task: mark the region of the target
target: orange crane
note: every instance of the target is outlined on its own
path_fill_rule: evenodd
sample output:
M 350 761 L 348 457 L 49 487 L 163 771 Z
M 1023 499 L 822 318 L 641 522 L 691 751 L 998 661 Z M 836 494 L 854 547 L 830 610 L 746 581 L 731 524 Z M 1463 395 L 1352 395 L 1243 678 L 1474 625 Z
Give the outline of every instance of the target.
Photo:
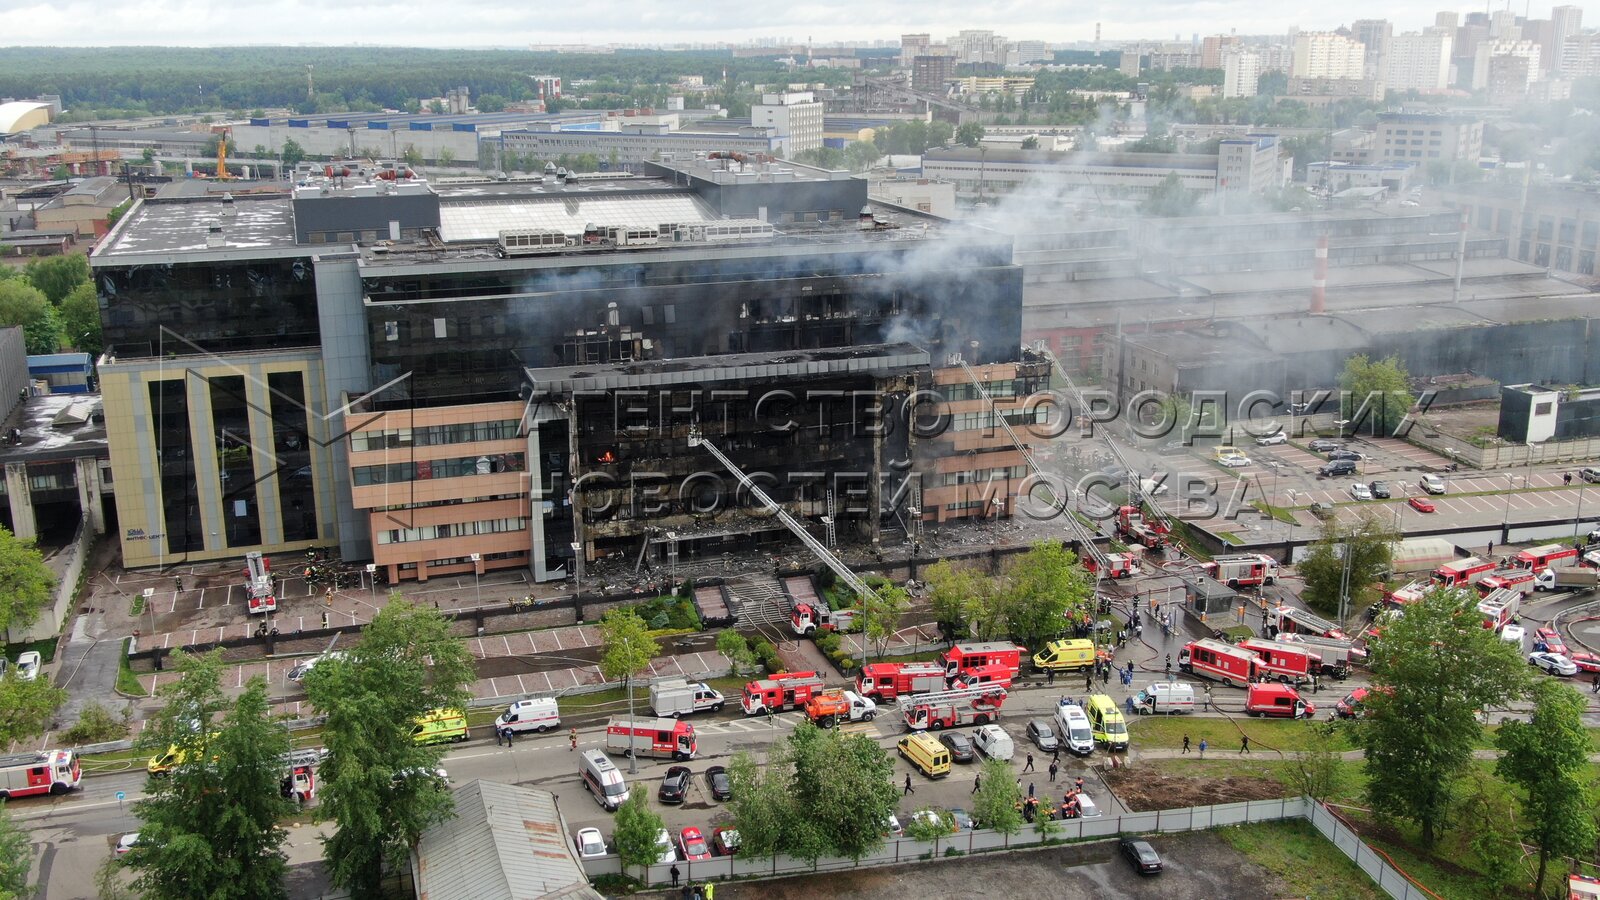
M 228 142 L 231 138 L 231 128 L 225 128 L 218 132 L 218 143 L 216 163 L 217 169 L 216 178 L 223 181 L 231 180 L 226 168 L 227 146 Z

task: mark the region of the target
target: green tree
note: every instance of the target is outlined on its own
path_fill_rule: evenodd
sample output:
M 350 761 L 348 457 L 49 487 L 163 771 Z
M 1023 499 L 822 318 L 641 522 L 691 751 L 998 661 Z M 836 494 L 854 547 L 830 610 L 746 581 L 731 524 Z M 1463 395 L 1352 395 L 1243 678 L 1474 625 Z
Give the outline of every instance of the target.
M 630 720 L 634 716 L 633 678 L 647 669 L 658 650 L 658 645 L 649 632 L 649 625 L 632 609 L 619 608 L 607 612 L 601 619 L 600 626 L 604 650 L 600 663 L 601 674 L 608 681 L 621 681 L 626 695 Z M 635 759 L 630 754 L 630 772 L 636 769 Z
M 1040 144 L 1037 136 L 1030 135 L 1021 142 L 1020 149 L 1025 150 L 1036 150 L 1040 149 Z
M 479 96 L 475 104 L 478 111 L 484 113 L 494 113 L 503 112 L 508 104 L 506 98 L 498 94 L 486 93 Z
M 937 120 L 926 124 L 926 143 L 924 147 L 941 146 L 947 145 L 953 138 L 956 129 L 951 123 L 941 120 Z
M 881 155 L 876 147 L 872 142 L 862 141 L 853 141 L 845 147 L 844 151 L 847 163 L 852 172 L 863 172 L 871 168 Z
M 982 588 L 979 581 L 987 581 L 970 569 L 957 569 L 947 560 L 941 560 L 925 570 L 924 575 L 931 610 L 946 640 L 951 641 L 968 633 L 967 609 L 969 597 Z
M 717 652 L 729 661 L 733 674 L 737 675 L 749 668 L 754 663 L 754 657 L 746 637 L 731 629 L 724 629 L 717 635 L 716 646 Z
M 793 765 L 787 741 L 772 745 L 765 763 L 759 763 L 748 751 L 736 753 L 727 767 L 733 798 L 726 803 L 732 815 L 733 825 L 740 835 L 740 857 L 765 860 L 787 850 L 784 838 L 794 830 L 792 819 L 797 812 L 788 791 L 787 779 Z
M 1173 172 L 1164 177 L 1152 190 L 1150 194 L 1140 205 L 1139 210 L 1148 215 L 1164 217 L 1176 217 L 1190 215 L 1198 202 L 1193 192 L 1184 187 L 1177 173 Z
M 347 657 L 321 662 L 305 679 L 305 689 L 314 708 L 327 718 L 322 737 L 330 754 L 319 769 L 321 806 L 339 828 L 323 847 L 331 879 L 359 899 L 383 896 L 380 883 L 386 866 L 393 871 L 403 868 L 423 830 L 453 815 L 453 797 L 435 779 L 422 774 L 435 770 L 445 751 L 437 745 L 420 745 L 413 739 L 413 721 L 431 710 L 464 708 L 475 671 L 466 646 L 449 635 L 449 621 L 435 609 L 414 604 L 396 592 L 368 626 Z
M 401 160 L 411 167 L 416 168 L 421 167 L 423 160 L 422 153 L 412 144 L 407 144 L 405 148 L 401 153 Z
M 40 611 L 51 599 L 56 587 L 56 579 L 32 541 L 19 539 L 9 530 L 0 527 L 0 630 L 28 625 L 35 621 Z M 5 285 L 0 283 L 0 292 L 4 291 Z
M 953 834 L 956 830 L 953 816 L 946 810 L 935 807 L 927 807 L 913 812 L 904 825 L 906 835 L 916 841 L 934 843 L 936 854 L 938 841 Z
M 455 156 L 454 152 L 448 148 L 441 148 L 437 154 L 437 161 L 440 166 L 449 166 L 454 162 Z M 594 171 L 593 165 L 588 171 Z
M 279 792 L 290 742 L 287 731 L 273 720 L 264 679 L 254 678 L 232 704 L 223 697 L 220 686 L 222 659 L 220 652 L 200 656 L 180 655 L 177 667 L 181 677 L 165 691 L 167 703 L 137 745 L 158 754 L 175 745 L 185 756 L 165 776 L 150 776 L 145 795 L 133 808 L 142 821 L 140 843 L 124 859 L 138 873 L 134 885 L 144 895 L 168 898 L 271 898 L 287 896 L 284 882 L 287 866 L 280 849 L 286 835 L 277 822 L 294 808 Z
M 1583 721 L 1586 703 L 1584 697 L 1558 681 L 1540 678 L 1533 686 L 1533 709 L 1529 721 L 1506 721 L 1495 738 L 1502 755 L 1495 765 L 1496 774 L 1524 789 L 1522 821 L 1526 838 L 1540 848 L 1534 892 L 1543 895 L 1548 862 L 1552 856 L 1582 856 L 1594 848 L 1596 837 L 1594 810 L 1594 777 L 1588 757 L 1592 745 Z
M 1452 814 L 1452 821 L 1459 833 L 1471 835 L 1467 848 L 1479 864 L 1478 869 L 1487 885 L 1496 891 L 1501 891 L 1518 882 L 1531 879 L 1517 826 L 1517 806 L 1507 783 L 1474 765 L 1469 768 L 1458 793 L 1458 802 Z
M 645 868 L 659 859 L 662 854 L 656 839 L 663 826 L 662 818 L 649 808 L 645 790 L 636 787 L 630 794 L 629 798 L 616 812 L 613 840 L 623 868 L 630 865 L 639 866 L 642 875 Z
M 429 112 L 434 115 L 443 115 L 445 112 L 445 107 L 442 100 L 437 98 L 429 101 L 428 106 Z
M 27 831 L 13 823 L 4 801 L 0 801 L 0 898 L 21 898 L 33 896 L 33 890 L 28 881 L 32 859 L 31 842 Z
M 154 164 L 156 157 L 156 153 L 154 149 L 150 147 L 145 147 L 141 154 L 141 161 L 147 166 Z
M 1323 522 L 1321 538 L 1313 544 L 1296 569 L 1306 584 L 1301 598 L 1314 609 L 1332 615 L 1341 614 L 1341 596 L 1349 599 L 1344 613 L 1359 613 L 1380 600 L 1383 592 L 1382 578 L 1391 569 L 1393 544 L 1402 538 L 1392 527 L 1387 519 L 1370 510 L 1362 510 L 1351 523 L 1333 517 Z M 1348 546 L 1350 552 L 1348 574 L 1344 555 Z
M 1392 436 L 1413 403 L 1409 374 L 1395 355 L 1374 363 L 1364 353 L 1348 358 L 1339 379 L 1342 418 L 1350 420 L 1350 431 L 1355 434 L 1365 425 L 1371 435 Z
M 41 734 L 48 728 L 55 711 L 67 698 L 66 692 L 43 677 L 32 680 L 9 677 L 0 679 L 0 744 L 9 745 L 26 738 Z
M 960 124 L 954 131 L 954 138 L 955 142 L 969 148 L 974 148 L 978 147 L 986 133 L 983 125 L 973 122 Z
M 92 282 L 85 282 L 77 287 L 61 301 L 58 316 L 64 336 L 70 344 L 79 350 L 98 357 L 103 347 L 100 312 L 96 287 Z
M 880 659 L 885 655 L 889 641 L 899 629 L 902 616 L 910 609 L 911 599 L 903 587 L 891 584 L 885 584 L 876 587 L 871 595 L 859 598 L 859 623 L 864 636 L 876 655 Z
M 114 716 L 103 704 L 89 700 L 81 709 L 78 720 L 73 726 L 60 733 L 61 740 L 70 746 L 98 743 L 121 739 L 127 735 L 131 711 L 125 707 L 121 718 Z
M 1014 835 L 1020 832 L 1024 823 L 1021 807 L 1023 796 L 1010 764 L 1001 760 L 986 757 L 981 768 L 981 783 L 973 802 L 973 815 L 981 827 L 992 829 L 1006 835 Z
M 844 151 L 829 147 L 818 147 L 808 149 L 800 152 L 793 157 L 795 161 L 803 164 L 831 170 L 841 169 L 845 167 L 845 158 Z
M 1092 587 L 1075 554 L 1057 542 L 1041 541 L 1015 560 L 1006 574 L 1005 615 L 1010 635 L 1030 646 L 1037 646 L 1059 634 L 1065 626 L 1067 616 L 1085 610 L 1092 596 Z
M 284 167 L 291 169 L 305 159 L 305 150 L 296 140 L 288 139 L 284 143 L 280 153 Z
M 0 280 L 0 326 L 19 326 L 23 327 L 27 352 L 31 354 L 51 353 L 58 351 L 60 342 L 59 324 L 54 310 L 45 295 L 24 278 Z
M 1366 752 L 1367 801 L 1378 814 L 1417 822 L 1425 845 L 1432 847 L 1439 825 L 1452 806 L 1457 781 L 1471 764 L 1473 747 L 1482 734 L 1478 712 L 1502 704 L 1525 688 L 1528 673 L 1517 649 L 1486 627 L 1462 591 L 1442 587 L 1407 605 L 1403 616 L 1389 618 L 1370 645 L 1372 682 L 1365 704 L 1369 712 L 1360 729 Z
M 1343 744 L 1337 737 L 1337 724 L 1333 722 L 1309 723 L 1313 733 L 1309 746 L 1295 753 L 1287 774 L 1287 782 L 1295 794 L 1323 801 L 1340 794 L 1349 781 L 1340 754 Z
M 788 855 L 813 861 L 825 852 L 858 860 L 883 844 L 883 825 L 894 809 L 897 798 L 893 761 L 872 736 L 819 729 L 807 722 L 800 723 L 790 737 L 794 771 L 788 788 L 796 809 L 793 825 L 816 836 L 814 841 L 798 835 Z

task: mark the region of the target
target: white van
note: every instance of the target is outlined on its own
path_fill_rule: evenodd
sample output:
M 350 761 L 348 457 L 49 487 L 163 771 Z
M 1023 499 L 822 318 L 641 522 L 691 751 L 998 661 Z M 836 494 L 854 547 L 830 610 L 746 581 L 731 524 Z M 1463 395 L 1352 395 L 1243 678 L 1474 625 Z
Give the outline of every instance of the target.
M 1149 685 L 1134 697 L 1134 710 L 1140 714 L 1168 714 L 1193 713 L 1195 705 L 1194 690 L 1190 684 L 1157 682 Z
M 1091 755 L 1095 747 L 1090 723 L 1086 714 L 1080 706 L 1062 700 L 1057 708 L 1055 717 L 1058 730 L 1066 748 L 1073 754 L 1083 756 Z
M 560 726 L 559 708 L 555 698 L 546 697 L 525 699 L 514 702 L 495 720 L 496 731 L 509 727 L 513 731 L 519 733 L 531 731 L 542 733 Z
M 581 753 L 578 772 L 585 787 L 606 811 L 614 811 L 629 799 L 629 791 L 621 772 L 607 755 L 599 750 L 586 750 Z
M 1012 740 L 1002 727 L 996 724 L 986 724 L 977 728 L 974 737 L 974 743 L 978 749 L 990 758 L 1009 761 L 1013 758 L 1015 748 Z

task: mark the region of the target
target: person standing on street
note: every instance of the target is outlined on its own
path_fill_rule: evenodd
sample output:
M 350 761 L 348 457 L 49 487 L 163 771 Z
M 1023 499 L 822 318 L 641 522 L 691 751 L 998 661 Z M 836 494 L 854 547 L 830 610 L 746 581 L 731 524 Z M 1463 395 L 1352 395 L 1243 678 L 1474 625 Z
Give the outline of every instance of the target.
M 1208 745 L 1207 739 L 1202 738 L 1199 743 L 1198 747 L 1200 759 L 1204 759 L 1204 754 Z
M 1190 751 L 1190 738 L 1186 733 L 1182 738 L 1182 747 L 1181 754 L 1188 754 Z
M 1053 760 L 1048 769 L 1050 783 L 1054 783 L 1056 782 L 1059 769 L 1059 764 Z
M 575 727 L 569 731 L 569 752 L 574 751 L 576 748 L 578 741 L 578 733 Z
M 680 881 L 680 872 L 677 866 L 673 865 L 669 872 L 671 880 L 672 887 L 676 888 L 679 887 Z
M 1026 755 L 1025 766 L 1022 772 L 1032 772 L 1034 769 L 1034 758 L 1031 752 Z
M 905 776 L 903 796 L 909 795 L 915 792 L 912 784 L 912 780 L 909 773 Z
M 1243 735 L 1241 739 L 1241 754 L 1250 754 L 1249 745 L 1249 739 L 1248 735 Z
M 980 790 L 981 784 L 981 774 L 975 776 L 974 781 L 974 785 L 970 793 L 975 794 Z M 909 774 L 908 779 L 909 781 Z

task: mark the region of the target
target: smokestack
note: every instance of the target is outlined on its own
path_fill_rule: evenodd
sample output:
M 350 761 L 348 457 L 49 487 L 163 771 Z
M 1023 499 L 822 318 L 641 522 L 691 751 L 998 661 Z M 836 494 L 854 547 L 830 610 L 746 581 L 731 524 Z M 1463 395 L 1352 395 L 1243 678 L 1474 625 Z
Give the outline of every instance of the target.
M 1323 235 L 1318 238 L 1315 253 L 1310 313 L 1314 315 L 1320 315 L 1325 313 L 1325 307 L 1329 243 L 1328 235 Z

